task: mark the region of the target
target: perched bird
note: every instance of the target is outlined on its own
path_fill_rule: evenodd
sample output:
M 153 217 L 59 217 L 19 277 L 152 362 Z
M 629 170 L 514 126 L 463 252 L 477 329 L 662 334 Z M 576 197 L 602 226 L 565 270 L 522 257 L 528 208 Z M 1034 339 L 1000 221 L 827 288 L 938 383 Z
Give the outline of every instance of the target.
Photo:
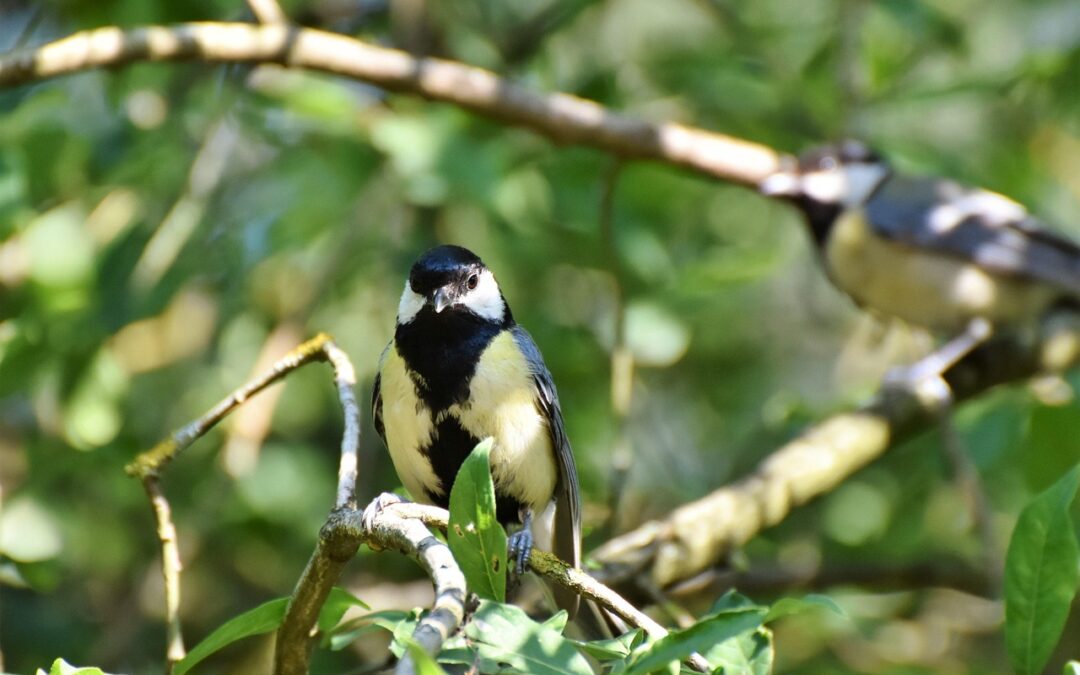
M 808 151 L 796 162 L 765 178 L 758 187 L 763 194 L 789 201 L 801 210 L 831 281 L 862 306 L 953 337 L 926 365 L 938 375 L 997 331 L 1028 325 L 1054 307 L 1075 304 L 1080 297 L 1080 246 L 1044 228 L 1019 204 L 999 194 L 938 178 L 897 175 L 882 158 L 860 143 L 849 141 Z
M 381 357 L 372 400 L 376 428 L 388 449 L 398 476 L 415 500 L 447 507 L 452 484 L 465 458 L 482 438 L 495 438 L 490 460 L 496 498 L 496 516 L 505 525 L 521 523 L 522 529 L 510 536 L 509 549 L 521 573 L 534 544 L 551 550 L 570 566 L 579 566 L 581 524 L 579 486 L 572 450 L 566 434 L 555 386 L 538 348 L 528 332 L 515 322 L 494 275 L 474 253 L 459 246 L 439 246 L 424 253 L 413 265 L 400 300 L 394 336 Z M 578 608 L 578 595 L 556 587 L 555 602 L 573 616 Z

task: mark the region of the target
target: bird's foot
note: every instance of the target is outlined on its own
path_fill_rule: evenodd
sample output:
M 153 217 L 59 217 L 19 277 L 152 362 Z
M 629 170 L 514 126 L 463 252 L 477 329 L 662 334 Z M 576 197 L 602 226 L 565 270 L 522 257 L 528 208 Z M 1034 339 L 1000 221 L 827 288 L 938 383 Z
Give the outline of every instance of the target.
M 915 364 L 891 369 L 886 375 L 883 382 L 883 389 L 901 390 L 915 396 L 922 405 L 935 412 L 946 412 L 950 410 L 954 399 L 951 388 L 945 378 L 946 372 L 977 348 L 987 342 L 993 336 L 993 327 L 985 318 L 973 318 L 962 332 L 932 353 Z
M 914 397 L 926 408 L 935 411 L 949 410 L 953 402 L 953 391 L 937 368 L 927 368 L 922 362 L 909 366 L 902 366 L 891 368 L 886 374 L 882 383 L 882 388 L 887 391 L 903 392 Z
M 530 558 L 534 544 L 534 538 L 531 530 L 532 524 L 532 510 L 525 510 L 522 514 L 522 528 L 508 537 L 508 555 L 515 563 L 514 569 L 518 575 L 523 574 Z
M 534 542 L 532 533 L 527 529 L 523 529 L 509 536 L 508 541 L 508 552 L 509 556 L 514 563 L 514 569 L 518 575 L 523 574 L 530 558 Z
M 361 522 L 365 530 L 371 530 L 376 516 L 383 510 L 391 505 L 405 502 L 406 500 L 396 494 L 384 492 L 371 501 L 363 511 Z

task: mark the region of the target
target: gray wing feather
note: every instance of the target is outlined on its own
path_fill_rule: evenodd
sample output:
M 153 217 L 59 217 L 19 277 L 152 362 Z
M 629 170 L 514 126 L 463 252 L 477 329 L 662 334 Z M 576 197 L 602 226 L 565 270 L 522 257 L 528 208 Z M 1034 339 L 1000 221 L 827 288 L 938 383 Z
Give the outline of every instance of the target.
M 380 357 L 379 364 L 373 384 L 371 404 L 372 410 L 373 423 L 377 433 L 386 446 L 385 429 L 383 419 L 383 409 L 381 393 L 381 373 L 383 364 L 387 354 L 393 343 L 392 341 L 384 350 Z
M 1052 232 L 1016 204 L 997 194 L 964 186 L 950 181 L 893 177 L 868 201 L 865 208 L 867 219 L 878 233 L 887 238 L 921 248 L 972 261 L 984 269 L 1005 276 L 1024 278 L 1047 283 L 1073 295 L 1080 296 L 1080 245 Z
M 581 547 L 581 519 L 580 488 L 572 450 L 565 429 L 556 388 L 538 347 L 525 329 L 515 325 L 511 330 L 516 343 L 530 365 L 536 389 L 536 401 L 538 407 L 547 420 L 557 467 L 556 504 L 554 531 L 553 552 L 566 563 L 576 567 L 580 567 Z M 579 602 L 579 595 L 561 587 L 554 587 L 553 591 L 557 605 L 567 611 L 571 618 L 576 614 Z

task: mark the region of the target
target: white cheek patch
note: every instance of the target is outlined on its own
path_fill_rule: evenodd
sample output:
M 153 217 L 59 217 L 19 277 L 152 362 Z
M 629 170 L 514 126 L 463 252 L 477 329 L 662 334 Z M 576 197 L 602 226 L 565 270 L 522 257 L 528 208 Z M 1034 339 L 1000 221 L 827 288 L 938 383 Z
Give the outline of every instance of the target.
M 849 207 L 863 204 L 887 175 L 887 170 L 884 166 L 875 164 L 852 164 L 838 170 L 814 172 L 803 176 L 802 185 L 804 193 L 816 201 L 829 204 L 841 204 Z
M 846 180 L 844 174 L 838 171 L 828 171 L 826 172 L 816 172 L 805 175 L 802 179 L 802 191 L 809 197 L 817 202 L 828 204 L 841 202 L 846 192 Z
M 397 324 L 406 324 L 412 321 L 420 311 L 426 303 L 426 299 L 414 291 L 407 280 L 399 304 L 397 318 Z
M 457 301 L 475 314 L 485 319 L 496 322 L 502 322 L 505 317 L 506 306 L 495 278 L 490 270 L 485 270 L 479 273 L 479 280 L 476 288 L 468 292 Z

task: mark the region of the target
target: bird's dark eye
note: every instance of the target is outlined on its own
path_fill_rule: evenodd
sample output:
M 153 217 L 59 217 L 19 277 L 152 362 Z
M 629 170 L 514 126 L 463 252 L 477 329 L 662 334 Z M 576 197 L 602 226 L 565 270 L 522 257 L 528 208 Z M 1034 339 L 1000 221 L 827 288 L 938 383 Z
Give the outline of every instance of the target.
M 469 290 L 474 290 L 478 286 L 479 278 L 477 274 L 471 274 L 467 281 L 467 286 Z

